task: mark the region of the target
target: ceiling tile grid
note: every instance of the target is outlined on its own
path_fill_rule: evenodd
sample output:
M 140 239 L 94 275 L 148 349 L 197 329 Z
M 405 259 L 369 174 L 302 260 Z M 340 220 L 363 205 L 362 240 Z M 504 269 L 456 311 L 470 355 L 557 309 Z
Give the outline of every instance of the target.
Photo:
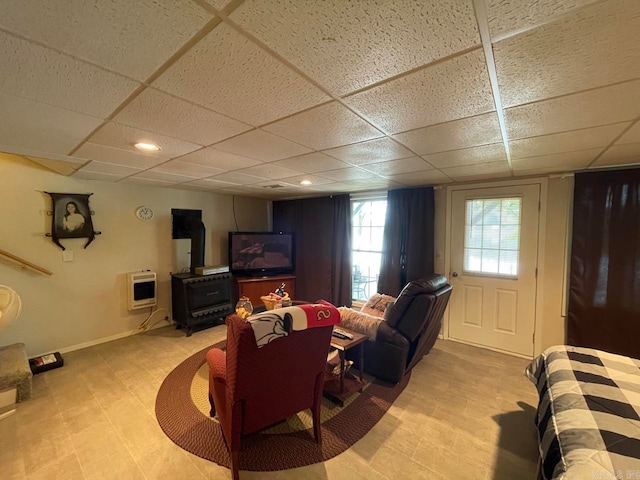
M 235 171 L 231 171 L 210 178 L 210 180 L 222 181 L 239 185 L 250 185 L 258 183 L 267 180 L 266 178 L 243 173 Z
M 442 169 L 442 172 L 451 178 L 457 181 L 462 181 L 477 180 L 481 179 L 506 177 L 511 175 L 511 169 L 506 161 L 500 161 L 471 165 L 464 165 Z
M 628 122 L 621 123 L 589 128 L 516 140 L 510 142 L 510 149 L 512 159 L 522 158 L 583 150 L 607 146 L 631 124 Z
M 432 165 L 437 168 L 457 167 L 458 166 L 480 164 L 507 160 L 503 143 L 496 143 L 494 144 L 486 145 L 457 150 L 422 156 L 423 159 Z
M 419 155 L 434 153 L 496 143 L 502 141 L 502 137 L 497 115 L 494 111 L 484 114 L 466 118 L 406 132 L 393 136 L 396 140 L 410 148 Z
M 167 160 L 160 157 L 144 154 L 139 152 L 124 150 L 94 143 L 86 142 L 74 153 L 74 157 L 84 159 L 94 160 L 102 162 L 122 165 L 142 169 L 148 169 Z
M 201 148 L 201 145 L 195 144 L 174 138 L 132 127 L 127 126 L 114 122 L 108 122 L 92 135 L 88 140 L 89 142 L 134 152 L 138 152 L 134 145 L 139 142 L 154 144 L 162 149 L 152 154 L 156 156 L 166 158 L 172 158 L 186 154 L 197 149 Z
M 515 172 L 520 174 L 524 171 L 534 170 L 537 171 L 546 170 L 550 172 L 559 171 L 567 171 L 585 168 L 604 150 L 601 148 L 596 148 L 581 151 L 531 157 L 513 160 L 512 164 Z
M 271 163 L 263 164 L 251 167 L 250 167 L 237 172 L 252 175 L 269 179 L 280 179 L 289 177 L 303 173 L 289 168 Z
M 447 60 L 402 77 L 345 98 L 346 103 L 362 113 L 377 126 L 392 134 L 488 112 L 495 109 L 488 73 L 482 49 L 478 49 L 464 55 Z
M 570 13 L 577 9 L 600 0 L 565 0 L 561 1 L 555 0 L 487 0 L 488 22 L 492 38 L 510 33 L 528 29 L 547 22 L 558 16 Z
M 80 170 L 73 173 L 73 178 L 88 180 L 100 181 L 113 182 L 120 180 L 123 178 L 121 175 L 110 174 L 104 173 Z
M 428 171 L 407 173 L 391 176 L 389 178 L 404 185 L 411 186 L 432 185 L 437 184 L 450 183 L 452 180 L 439 170 L 430 170 Z
M 363 165 L 404 158 L 414 156 L 413 152 L 389 137 L 386 137 L 327 150 L 322 152 L 352 165 Z
M 636 143 L 622 144 L 612 146 L 603 153 L 591 166 L 595 167 L 614 166 L 623 165 L 640 164 L 640 142 Z
M 174 184 L 178 183 L 182 183 L 191 181 L 195 179 L 195 177 L 191 176 L 165 172 L 162 172 L 154 170 L 148 170 L 127 178 L 143 179 L 146 180 L 160 181 Z
M 286 167 L 306 173 L 317 173 L 330 170 L 337 170 L 343 168 L 347 168 L 349 165 L 341 161 L 319 152 L 315 152 L 304 155 L 293 157 L 274 162 L 274 164 Z
M 94 129 L 102 123 L 100 119 L 34 101 L 5 94 L 0 92 L 0 112 L 2 112 L 2 119 L 0 123 L 0 145 L 6 145 L 11 147 L 57 154 L 65 155 Z
M 230 15 L 231 19 L 305 73 L 317 81 L 335 95 L 343 95 L 477 45 L 480 41 L 471 1 L 444 2 L 440 0 L 390 2 L 386 0 L 374 0 L 363 2 L 300 0 L 281 0 L 266 2 L 254 0 L 246 0 Z
M 86 60 L 141 81 L 146 79 L 214 16 L 192 2 L 172 2 L 149 0 L 111 0 L 107 2 L 100 0 L 48 0 L 44 2 L 37 0 L 1 0 L 0 5 L 0 27 L 44 44 L 78 58 Z
M 640 120 L 639 120 L 616 141 L 616 144 L 621 144 L 640 143 Z
M 226 170 L 232 170 L 245 168 L 261 164 L 261 161 L 219 150 L 213 147 L 208 147 L 190 153 L 181 157 L 180 160 L 189 163 L 205 166 L 219 168 Z
M 378 175 L 385 176 L 391 176 L 406 173 L 417 172 L 421 171 L 432 170 L 434 167 L 421 158 L 413 156 L 413 157 L 364 165 L 362 165 L 362 168 Z
M 189 176 L 196 178 L 204 178 L 217 175 L 226 171 L 220 168 L 215 168 L 184 162 L 180 160 L 172 160 L 155 167 L 147 171 L 154 172 L 172 173 Z
M 505 109 L 505 117 L 507 128 L 507 133 L 510 140 L 561 132 L 633 120 L 640 116 L 640 80 L 637 80 L 557 98 L 511 108 Z
M 260 130 L 254 130 L 216 144 L 215 148 L 222 151 L 259 160 L 264 162 L 268 162 L 301 155 L 312 151 L 311 149 L 264 131 Z
M 384 136 L 381 132 L 344 106 L 337 102 L 331 102 L 262 127 L 262 129 L 306 146 L 316 150 L 322 150 Z
M 358 167 L 350 167 L 347 168 L 329 171 L 321 172 L 320 176 L 339 182 L 346 182 L 356 180 L 361 180 L 377 176 L 370 172 L 365 170 Z
M 575 14 L 494 44 L 494 53 L 502 101 L 505 107 L 513 106 L 610 84 L 640 77 L 640 5 L 637 0 L 608 0 L 577 10 Z
M 261 125 L 330 100 L 327 95 L 226 24 L 221 24 L 178 60 L 152 84 L 155 87 L 254 126 Z
M 96 117 L 105 118 L 123 101 L 139 87 L 138 83 L 55 51 L 18 38 L 0 31 L 0 91 Z
M 95 161 L 92 161 L 85 166 L 79 171 L 86 172 L 100 173 L 118 176 L 120 178 L 126 177 L 141 172 L 141 169 L 132 167 Z
M 165 135 L 203 145 L 209 145 L 252 129 L 250 125 L 237 121 L 152 88 L 146 88 L 117 114 L 113 120 L 122 124 Z

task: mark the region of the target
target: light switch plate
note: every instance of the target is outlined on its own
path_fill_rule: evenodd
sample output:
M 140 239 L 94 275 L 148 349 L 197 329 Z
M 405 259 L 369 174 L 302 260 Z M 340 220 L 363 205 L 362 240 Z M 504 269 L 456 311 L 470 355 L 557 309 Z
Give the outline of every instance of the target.
M 63 253 L 63 261 L 66 262 L 70 262 L 74 260 L 74 255 L 72 250 L 64 250 Z

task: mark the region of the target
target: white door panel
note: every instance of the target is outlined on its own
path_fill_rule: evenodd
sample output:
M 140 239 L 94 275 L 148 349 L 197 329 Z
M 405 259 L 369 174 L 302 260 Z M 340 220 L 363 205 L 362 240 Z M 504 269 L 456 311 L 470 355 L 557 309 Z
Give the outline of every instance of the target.
M 538 241 L 538 216 L 540 193 L 540 185 L 523 185 L 521 186 L 458 190 L 452 192 L 450 263 L 451 267 L 450 282 L 454 287 L 450 303 L 449 337 L 471 343 L 529 356 L 533 355 L 533 336 L 535 324 L 536 276 Z

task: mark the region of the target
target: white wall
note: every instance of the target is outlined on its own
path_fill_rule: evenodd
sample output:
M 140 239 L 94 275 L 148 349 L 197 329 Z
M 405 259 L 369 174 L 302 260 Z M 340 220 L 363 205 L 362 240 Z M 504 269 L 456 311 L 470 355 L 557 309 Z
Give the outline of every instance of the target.
M 189 265 L 189 240 L 171 240 L 171 208 L 201 209 L 207 233 L 205 260 L 207 264 L 227 264 L 227 232 L 236 229 L 247 231 L 268 230 L 270 201 L 235 196 L 236 220 L 233 215 L 232 197 L 210 193 L 83 180 L 59 175 L 21 157 L 0 154 L 0 248 L 54 272 L 52 277 L 36 273 L 0 256 L 0 283 L 14 288 L 21 296 L 23 303 L 22 315 L 0 336 L 0 345 L 25 342 L 29 356 L 56 350 L 65 350 L 111 337 L 123 336 L 136 329 L 147 316 L 149 308 L 133 314 L 126 309 L 126 273 L 149 269 L 158 273 L 159 307 L 170 310 L 170 272 L 176 272 Z M 102 232 L 87 249 L 82 249 L 87 239 L 64 239 L 60 242 L 74 254 L 74 262 L 63 262 L 61 249 L 45 236 L 51 229 L 51 217 L 46 214 L 51 208 L 50 198 L 44 191 L 68 193 L 93 193 L 90 200 L 95 230 Z M 135 208 L 146 204 L 155 210 L 155 218 L 148 223 L 135 218 Z
M 549 178 L 547 186 L 547 208 L 545 228 L 544 261 L 539 278 L 542 286 L 538 293 L 542 296 L 542 338 L 536 341 L 537 350 L 541 351 L 550 346 L 565 343 L 564 293 L 566 293 L 565 276 L 565 267 L 568 256 L 567 247 L 567 231 L 570 221 L 573 190 L 573 177 L 564 178 Z M 445 269 L 445 259 L 448 254 L 448 247 L 445 243 L 446 225 L 447 192 L 446 187 L 435 189 L 435 269 L 437 273 L 449 274 Z M 473 184 L 468 184 L 469 188 L 473 188 Z

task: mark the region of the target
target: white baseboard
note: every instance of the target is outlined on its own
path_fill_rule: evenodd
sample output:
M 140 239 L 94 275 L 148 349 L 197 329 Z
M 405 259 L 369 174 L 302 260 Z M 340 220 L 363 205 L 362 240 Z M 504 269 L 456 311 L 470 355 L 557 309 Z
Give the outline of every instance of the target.
M 167 326 L 172 324 L 172 321 L 168 319 L 167 324 L 163 321 L 146 330 L 137 329 L 120 333 L 118 334 L 107 337 L 103 337 L 98 339 L 62 348 L 57 352 L 66 353 L 86 348 L 130 336 L 144 332 Z M 46 352 L 33 355 L 33 357 L 41 356 L 52 352 Z

